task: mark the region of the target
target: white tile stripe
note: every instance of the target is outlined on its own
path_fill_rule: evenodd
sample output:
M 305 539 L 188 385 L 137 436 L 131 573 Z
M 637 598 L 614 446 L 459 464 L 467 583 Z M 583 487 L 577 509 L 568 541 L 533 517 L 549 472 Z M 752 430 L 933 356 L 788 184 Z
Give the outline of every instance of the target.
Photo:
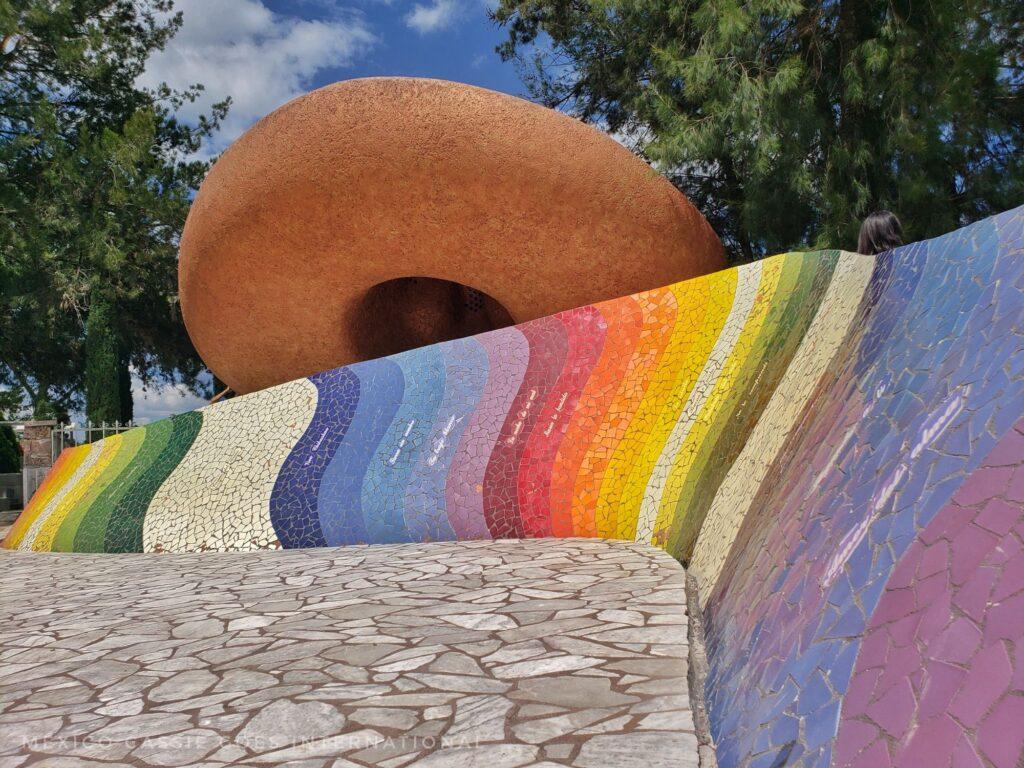
M 82 478 L 96 463 L 103 450 L 103 440 L 90 444 L 88 454 L 75 471 L 54 495 L 33 522 L 19 544 L 19 549 L 32 549 L 32 544 L 46 521 L 64 499 L 75 487 Z
M 810 395 L 834 357 L 854 320 L 863 295 L 868 286 L 874 265 L 873 257 L 843 253 L 840 258 L 819 308 L 784 375 L 713 500 L 701 529 L 688 569 L 697 578 L 702 606 L 718 579 L 730 548 L 765 476 L 792 430 Z
M 276 538 L 270 517 L 270 500 L 275 481 L 284 462 L 312 419 L 317 405 L 318 389 L 307 379 L 301 379 L 201 409 L 203 420 L 199 433 L 185 456 L 156 491 L 145 516 L 143 531 L 143 551 L 249 550 L 270 547 Z
M 651 543 L 663 494 L 676 457 L 698 415 L 703 407 L 737 342 L 754 305 L 763 270 L 761 261 L 738 267 L 738 280 L 734 301 L 717 340 L 697 379 L 651 474 L 642 501 L 637 523 L 636 541 Z

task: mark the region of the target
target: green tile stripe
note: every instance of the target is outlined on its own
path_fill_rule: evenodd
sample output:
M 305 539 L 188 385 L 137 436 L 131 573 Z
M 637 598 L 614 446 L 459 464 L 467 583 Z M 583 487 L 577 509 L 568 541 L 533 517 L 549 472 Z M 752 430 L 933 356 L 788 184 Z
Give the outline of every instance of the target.
M 145 512 L 161 484 L 180 462 L 195 439 L 203 422 L 203 416 L 196 412 L 171 417 L 146 427 L 150 434 L 143 444 L 136 461 L 139 471 L 125 478 L 127 487 L 105 518 L 102 528 L 96 525 L 96 533 L 102 535 L 101 543 L 92 545 L 105 552 L 142 552 L 142 528 Z M 74 546 L 81 547 L 77 537 Z
M 84 525 L 89 526 L 98 509 L 109 494 L 122 486 L 122 476 L 135 458 L 146 436 L 146 427 L 140 427 L 118 435 L 119 444 L 115 455 L 76 506 L 68 513 L 55 535 L 51 545 L 52 551 L 73 551 L 78 530 Z
M 673 527 L 670 537 L 670 550 L 687 561 L 690 557 L 714 495 L 754 427 L 776 386 L 788 367 L 827 290 L 839 258 L 838 251 L 787 254 L 775 295 L 751 349 L 709 430 L 707 438 L 699 445 L 694 465 L 686 477 L 675 509 Z
M 153 492 L 147 493 L 147 478 L 158 465 L 174 431 L 173 417 L 148 425 L 146 439 L 130 469 L 125 475 L 120 488 L 106 500 L 102 510 L 98 511 L 96 524 L 89 535 L 93 551 L 109 551 L 110 538 L 119 539 L 117 532 L 131 529 L 125 526 L 124 520 L 131 517 L 139 506 L 143 515 Z
M 174 416 L 160 424 L 168 424 L 170 430 L 165 443 L 156 458 L 144 471 L 128 493 L 121 499 L 112 513 L 106 529 L 104 547 L 107 552 L 142 552 L 142 534 L 146 512 L 155 493 L 187 453 L 199 432 L 202 422 L 202 413 L 196 411 Z

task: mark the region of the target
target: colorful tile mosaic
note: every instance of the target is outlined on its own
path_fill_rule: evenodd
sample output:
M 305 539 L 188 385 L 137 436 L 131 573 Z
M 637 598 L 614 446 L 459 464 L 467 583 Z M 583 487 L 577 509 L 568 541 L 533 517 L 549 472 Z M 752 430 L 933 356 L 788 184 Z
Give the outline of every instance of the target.
M 70 551 L 191 551 L 536 537 L 599 537 L 655 544 L 686 564 L 697 581 L 707 629 L 709 713 L 721 767 L 925 765 L 1017 767 L 1024 759 L 1018 724 L 1024 716 L 1024 623 L 1024 436 L 1024 207 L 875 258 L 843 253 L 786 254 L 684 283 L 570 311 L 519 326 L 333 370 L 65 452 L 2 544 L 7 548 Z
M 833 765 L 859 768 L 939 764 L 954 755 L 952 764 L 1014 768 L 1024 753 L 1024 674 L 1013 662 L 1024 654 L 1024 465 L 1024 422 L 1023 418 L 913 541 L 892 572 L 868 624 L 844 703 Z
M 878 257 L 867 292 L 848 333 L 805 403 L 793 408 L 794 426 L 777 434 L 777 454 L 739 513 L 725 507 L 716 511 L 717 536 L 738 529 L 734 542 L 713 552 L 703 550 L 710 528 L 701 533 L 691 568 L 702 581 L 710 668 L 706 690 L 720 766 L 954 765 L 1017 766 L 1021 763 L 1020 728 L 998 727 L 1018 712 L 1024 691 L 1020 663 L 1013 654 L 1024 638 L 1016 599 L 1024 590 L 1024 563 L 1018 526 L 1024 495 L 1020 489 L 1024 451 L 1014 426 L 1024 412 L 1024 212 L 1018 209 L 932 241 L 915 244 Z M 944 643 L 978 634 L 977 646 L 955 650 Z M 960 652 L 960 681 L 949 667 L 947 654 Z M 970 708 L 942 704 L 945 695 L 971 700 Z M 970 521 L 982 515 L 993 531 Z M 1014 672 L 999 666 L 1004 653 Z
M 846 271 L 867 272 L 872 259 L 848 253 L 786 254 L 701 279 L 569 311 L 511 328 L 345 367 L 198 410 L 184 423 L 157 423 L 96 444 L 71 449 L 54 474 L 58 482 L 41 491 L 4 543 L 9 547 L 58 550 L 202 551 L 466 539 L 581 535 L 655 542 L 684 561 L 690 557 L 703 517 L 729 468 L 722 456 L 736 457 L 834 284 L 847 290 Z

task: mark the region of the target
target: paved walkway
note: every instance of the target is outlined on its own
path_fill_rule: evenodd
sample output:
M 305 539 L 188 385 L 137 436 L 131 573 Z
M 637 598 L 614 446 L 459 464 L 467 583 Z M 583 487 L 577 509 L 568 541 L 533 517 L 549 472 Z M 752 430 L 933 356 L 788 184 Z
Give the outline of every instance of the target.
M 311 768 L 576 766 L 580 768 L 692 768 L 698 761 L 688 696 L 684 571 L 666 554 L 642 544 L 588 540 L 531 540 L 188 555 L 70 555 L 4 552 L 0 565 L 0 767 L 26 765 L 295 765 Z

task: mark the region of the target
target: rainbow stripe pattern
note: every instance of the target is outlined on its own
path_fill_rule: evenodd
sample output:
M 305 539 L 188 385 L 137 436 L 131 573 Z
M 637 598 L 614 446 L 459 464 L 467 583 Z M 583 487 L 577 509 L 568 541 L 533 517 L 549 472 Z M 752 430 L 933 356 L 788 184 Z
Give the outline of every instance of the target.
M 682 560 L 697 580 L 707 628 L 709 713 L 720 766 L 1018 766 L 1024 755 L 1024 655 L 1024 207 L 874 258 L 838 252 L 794 253 L 482 335 L 344 367 L 211 406 L 64 452 L 2 544 L 8 548 L 92 552 L 237 550 L 518 537 L 606 537 L 650 542 Z
M 735 457 L 788 368 L 813 344 L 819 357 L 835 354 L 839 326 L 849 326 L 871 279 L 872 258 L 834 253 L 786 254 L 696 280 L 566 312 L 503 330 L 339 368 L 67 450 L 5 541 L 6 547 L 95 552 L 226 550 L 537 536 L 596 536 L 649 541 L 689 559 L 701 524 L 729 467 L 723 457 Z
M 648 541 L 689 562 L 706 516 L 719 528 L 722 509 L 749 506 L 770 465 L 820 384 L 858 335 L 867 346 L 862 324 L 909 253 L 880 261 L 851 253 L 790 253 L 675 285 L 565 312 L 502 330 L 336 369 L 66 450 L 4 542 L 5 547 L 94 552 L 226 550 L 537 536 L 595 536 Z M 701 561 L 713 576 L 717 565 L 710 549 Z

